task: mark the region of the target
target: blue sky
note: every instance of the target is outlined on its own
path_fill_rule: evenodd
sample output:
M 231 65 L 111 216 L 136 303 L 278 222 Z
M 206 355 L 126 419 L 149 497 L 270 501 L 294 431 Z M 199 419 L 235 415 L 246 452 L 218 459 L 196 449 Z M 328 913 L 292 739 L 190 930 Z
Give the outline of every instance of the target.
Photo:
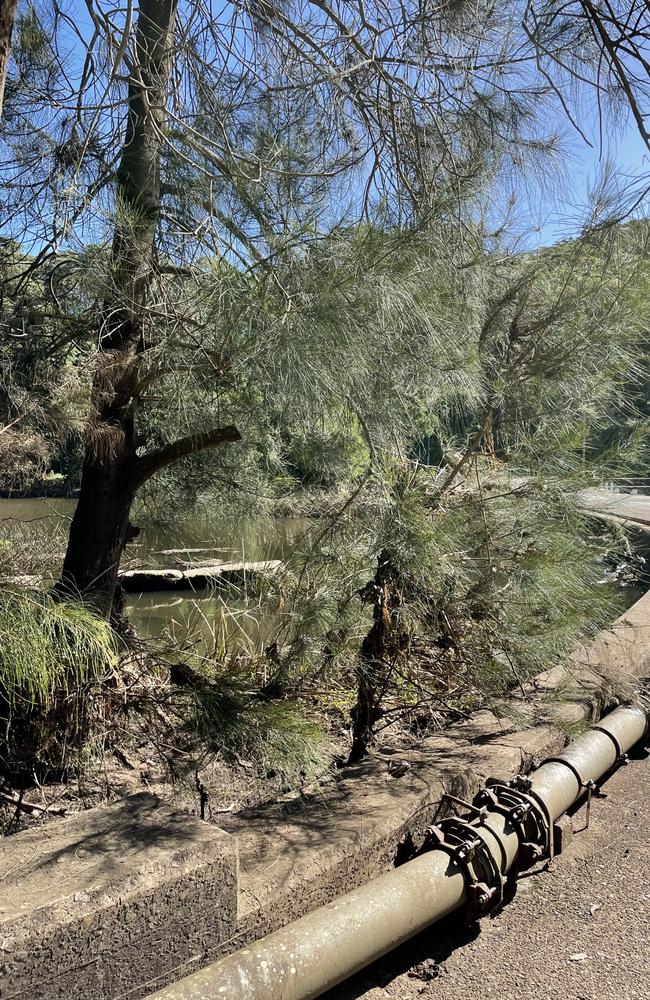
M 650 154 L 639 134 L 635 122 L 629 119 L 613 134 L 605 135 L 601 146 L 595 121 L 592 129 L 586 133 L 592 145 L 588 145 L 576 130 L 570 129 L 564 131 L 563 147 L 569 154 L 562 166 L 556 179 L 556 186 L 545 203 L 540 203 L 540 210 L 538 239 L 542 244 L 549 244 L 572 234 L 580 225 L 590 200 L 590 196 L 609 163 L 617 177 L 617 185 L 623 196 L 623 201 L 650 182 Z
M 634 121 L 620 122 L 614 132 L 610 121 L 608 130 L 601 140 L 598 128 L 598 109 L 587 98 L 580 110 L 580 124 L 583 135 L 574 128 L 559 108 L 552 111 L 541 127 L 559 133 L 562 154 L 557 160 L 557 167 L 549 173 L 544 168 L 538 177 L 532 176 L 514 182 L 518 204 L 515 214 L 512 238 L 515 245 L 531 248 L 537 245 L 547 245 L 575 235 L 580 231 L 588 212 L 589 196 L 609 163 L 618 176 L 617 183 L 623 202 L 625 193 L 641 189 L 644 176 L 650 181 L 650 155 L 639 135 Z M 68 0 L 68 8 L 77 29 L 85 36 L 92 34 L 92 25 L 83 0 Z M 81 69 L 83 48 L 70 29 L 67 40 L 72 76 L 78 75 Z M 509 191 L 505 189 L 503 203 L 499 195 L 494 196 L 495 228 L 501 224 Z

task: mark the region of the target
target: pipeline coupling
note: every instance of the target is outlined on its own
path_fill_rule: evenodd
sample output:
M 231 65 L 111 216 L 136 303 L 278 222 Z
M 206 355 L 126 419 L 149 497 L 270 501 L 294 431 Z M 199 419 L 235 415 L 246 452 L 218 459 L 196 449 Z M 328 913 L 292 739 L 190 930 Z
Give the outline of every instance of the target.
M 471 923 L 500 906 L 503 901 L 506 878 L 507 859 L 499 835 L 487 823 L 487 810 L 477 808 L 469 803 L 462 803 L 472 816 L 468 819 L 456 815 L 447 817 L 428 829 L 420 853 L 435 850 L 444 851 L 462 869 L 466 885 L 466 919 Z M 498 861 L 493 854 L 495 844 L 499 855 Z
M 554 849 L 553 824 L 549 811 L 542 799 L 535 795 L 531 788 L 531 781 L 526 775 L 518 775 L 506 783 L 496 782 L 490 783 L 475 796 L 474 805 L 502 814 L 517 832 L 520 847 L 517 859 L 518 870 L 524 870 L 545 857 L 552 858 Z

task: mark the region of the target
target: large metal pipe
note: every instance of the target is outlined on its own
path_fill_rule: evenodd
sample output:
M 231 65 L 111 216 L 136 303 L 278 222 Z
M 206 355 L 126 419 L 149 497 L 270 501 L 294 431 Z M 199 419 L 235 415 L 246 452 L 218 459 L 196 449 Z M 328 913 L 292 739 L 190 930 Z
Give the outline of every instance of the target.
M 618 758 L 643 737 L 647 727 L 647 716 L 641 708 L 625 707 L 617 709 L 602 719 L 584 736 L 571 744 L 559 755 L 542 764 L 531 776 L 532 789 L 545 802 L 554 820 L 558 819 L 581 795 L 588 788 L 589 782 L 596 782 L 614 766 Z
M 312 1000 L 464 904 L 468 902 L 468 871 L 442 835 L 443 846 L 438 846 L 352 892 L 243 949 L 156 993 L 151 1000 Z M 551 844 L 552 823 L 615 765 L 621 756 L 643 737 L 648 721 L 644 711 L 627 706 L 614 711 L 561 754 L 541 765 L 526 784 L 528 799 L 550 822 L 547 832 Z M 479 845 L 483 871 L 492 867 L 497 880 L 512 867 L 522 846 L 522 826 L 512 820 L 507 808 L 486 806 L 472 823 L 459 823 Z

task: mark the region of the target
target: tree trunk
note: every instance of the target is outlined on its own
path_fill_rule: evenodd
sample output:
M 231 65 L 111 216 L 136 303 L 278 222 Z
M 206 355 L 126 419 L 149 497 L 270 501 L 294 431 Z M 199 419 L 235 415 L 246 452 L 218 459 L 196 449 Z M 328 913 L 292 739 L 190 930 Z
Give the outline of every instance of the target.
M 112 250 L 113 285 L 100 318 L 98 355 L 92 391 L 80 496 L 70 530 L 69 541 L 58 591 L 88 598 L 105 616 L 111 613 L 121 555 L 130 534 L 129 513 L 137 488 L 143 480 L 136 452 L 136 423 L 140 361 L 143 349 L 147 307 L 154 269 L 154 245 L 160 210 L 160 163 L 168 88 L 172 62 L 172 34 L 177 0 L 140 0 L 134 63 L 129 83 L 127 120 L 116 188 L 117 215 Z
M 384 549 L 379 555 L 374 579 L 368 583 L 361 593 L 362 600 L 373 605 L 373 623 L 361 646 L 357 676 L 357 700 L 352 710 L 353 740 L 347 763 L 352 764 L 364 758 L 373 739 L 375 726 L 383 714 L 382 701 L 390 680 L 391 664 L 399 654 L 403 643 L 403 636 L 400 629 L 400 611 L 402 604 L 401 579 L 390 553 Z
M 5 87 L 11 48 L 11 42 L 17 5 L 17 0 L 0 0 L 0 118 L 2 114 Z
M 69 541 L 58 591 L 90 599 L 102 614 L 110 615 L 122 553 L 125 545 L 138 532 L 130 525 L 129 516 L 135 493 L 134 475 L 125 458 L 108 469 L 99 466 L 93 458 L 85 459 L 80 494 L 70 531 Z

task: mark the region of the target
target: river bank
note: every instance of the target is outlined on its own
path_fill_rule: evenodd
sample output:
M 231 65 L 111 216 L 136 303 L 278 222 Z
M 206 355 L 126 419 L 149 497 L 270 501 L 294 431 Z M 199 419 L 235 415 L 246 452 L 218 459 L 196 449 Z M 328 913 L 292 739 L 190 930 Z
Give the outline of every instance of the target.
M 278 649 L 270 637 L 292 626 L 294 609 L 288 604 L 283 586 L 261 596 L 210 589 L 201 593 L 160 591 L 128 594 L 128 610 L 139 637 L 143 659 L 122 658 L 116 677 L 98 697 L 111 717 L 95 745 L 84 750 L 82 768 L 72 779 L 49 776 L 46 792 L 38 785 L 23 788 L 25 795 L 72 811 L 145 788 L 167 797 L 172 794 L 184 810 L 236 810 L 278 798 L 314 775 L 286 775 L 281 767 L 261 765 L 255 754 L 206 752 L 196 760 L 184 747 L 183 723 L 170 723 L 166 699 L 179 676 L 183 695 L 188 674 L 176 668 L 177 661 L 203 659 L 224 678 L 234 677 L 262 706 L 278 662 Z M 493 657 L 488 646 L 473 664 L 458 645 L 465 633 L 436 632 L 436 622 L 410 639 L 408 664 L 395 664 L 394 689 L 383 699 L 378 745 L 408 746 L 482 706 L 497 711 L 510 691 L 523 681 L 506 659 Z M 199 562 L 239 560 L 288 562 L 313 529 L 313 522 L 302 518 L 269 518 L 227 523 L 198 514 L 170 527 L 149 523 L 125 555 L 124 567 L 173 567 L 179 573 Z M 327 747 L 318 766 L 324 774 L 336 760 L 345 760 L 350 747 L 351 710 L 355 702 L 357 657 L 369 619 L 353 590 L 358 621 L 350 635 L 347 658 L 327 682 L 320 677 L 318 657 L 306 660 L 310 667 L 289 690 L 307 724 L 321 728 Z M 74 499 L 26 498 L 0 502 L 0 532 L 8 526 L 24 534 L 26 558 L 54 575 L 64 552 L 67 527 L 74 510 Z M 453 625 L 469 634 L 482 620 L 468 614 Z M 619 590 L 627 606 L 638 596 L 632 585 Z M 137 715 L 140 702 L 154 703 L 154 714 Z M 315 586 L 307 612 L 311 613 L 320 597 Z M 632 581 L 628 569 L 615 579 Z M 613 574 L 603 566 L 603 581 Z

